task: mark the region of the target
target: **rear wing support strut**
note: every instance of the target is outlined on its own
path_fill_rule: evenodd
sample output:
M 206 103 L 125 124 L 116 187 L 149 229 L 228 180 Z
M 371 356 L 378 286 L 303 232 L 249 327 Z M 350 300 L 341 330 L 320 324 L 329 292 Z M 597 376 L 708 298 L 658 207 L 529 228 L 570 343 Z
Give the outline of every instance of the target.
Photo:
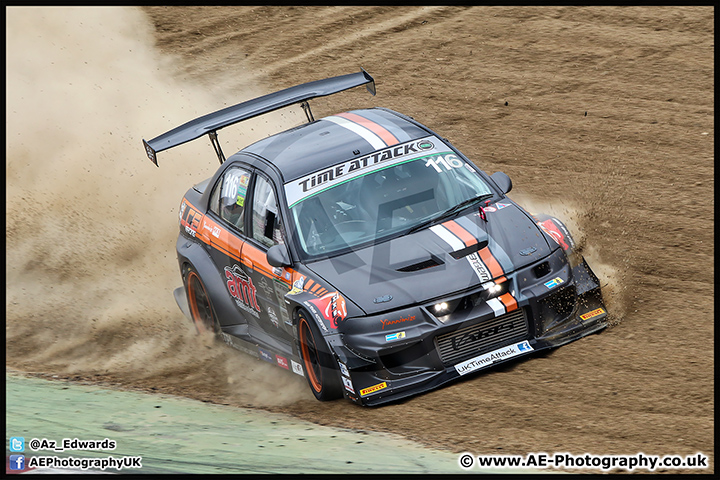
M 314 118 L 311 111 L 309 103 L 305 101 L 301 103 L 301 106 L 305 113 L 308 120 L 308 123 L 314 122 Z
M 225 157 L 222 151 L 217 135 L 216 131 L 212 131 L 208 133 L 211 143 L 214 148 L 220 162 L 220 164 L 223 164 L 225 160 Z
M 366 85 L 367 90 L 374 96 L 376 91 L 373 77 L 362 68 L 360 72 L 338 76 L 310 82 L 292 87 L 244 102 L 195 119 L 148 141 L 143 139 L 143 144 L 148 158 L 157 166 L 157 153 L 196 139 L 207 133 L 221 163 L 225 161 L 217 136 L 217 131 L 225 127 L 281 108 L 300 103 L 309 121 L 313 123 L 314 119 L 308 103 L 310 99 L 329 95 L 362 85 Z

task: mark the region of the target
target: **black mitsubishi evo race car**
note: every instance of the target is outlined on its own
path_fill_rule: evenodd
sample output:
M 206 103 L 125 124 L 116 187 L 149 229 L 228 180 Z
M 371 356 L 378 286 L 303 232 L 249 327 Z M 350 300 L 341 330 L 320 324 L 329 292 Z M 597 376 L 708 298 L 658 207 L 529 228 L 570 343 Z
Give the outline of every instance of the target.
M 215 175 L 189 189 L 180 203 L 177 254 L 183 285 L 174 292 L 178 305 L 199 330 L 210 330 L 235 348 L 306 378 L 316 399 L 329 400 L 344 397 L 360 405 L 378 405 L 429 390 L 494 365 L 570 342 L 605 328 L 607 315 L 597 278 L 576 248 L 572 237 L 560 219 L 545 215 L 531 215 L 507 196 L 513 186 L 509 177 L 500 171 L 489 176 L 441 136 L 406 115 L 384 108 L 358 109 L 314 120 L 307 100 L 363 85 L 375 95 L 374 79 L 363 71 L 298 85 L 200 117 L 144 143 L 147 155 L 157 166 L 157 153 L 208 134 L 221 164 Z M 309 122 L 258 141 L 225 159 L 216 134 L 223 127 L 300 102 Z

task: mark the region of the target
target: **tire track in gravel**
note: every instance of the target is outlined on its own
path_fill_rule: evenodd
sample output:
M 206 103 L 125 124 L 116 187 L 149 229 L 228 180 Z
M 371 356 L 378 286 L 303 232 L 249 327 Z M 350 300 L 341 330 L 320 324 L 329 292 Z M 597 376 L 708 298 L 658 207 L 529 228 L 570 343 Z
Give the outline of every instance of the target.
M 419 19 L 431 16 L 437 17 L 449 7 L 413 7 L 410 12 L 381 21 L 368 23 L 366 27 L 352 32 L 348 35 L 343 35 L 341 31 L 331 40 L 316 47 L 308 49 L 299 55 L 280 59 L 265 65 L 259 66 L 255 77 L 265 76 L 269 77 L 288 70 L 292 71 L 292 65 L 306 62 L 310 59 L 336 58 L 340 53 L 334 55 L 330 52 L 342 52 L 349 49 L 349 46 L 371 42 L 373 38 L 386 35 L 390 32 L 401 30 L 411 23 L 417 23 Z M 323 34 L 327 35 L 334 31 L 341 30 L 343 23 L 341 19 L 333 19 L 330 23 L 331 31 L 323 30 Z M 338 14 L 344 15 L 344 11 Z

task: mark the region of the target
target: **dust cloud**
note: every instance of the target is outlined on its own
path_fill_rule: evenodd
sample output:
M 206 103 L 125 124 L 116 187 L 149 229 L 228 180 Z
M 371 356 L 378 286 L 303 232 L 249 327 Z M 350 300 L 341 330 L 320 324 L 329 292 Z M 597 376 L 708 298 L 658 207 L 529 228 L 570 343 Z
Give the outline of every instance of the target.
M 129 387 L 166 386 L 169 390 L 195 387 L 215 390 L 213 394 L 241 404 L 294 401 L 309 395 L 303 380 L 200 336 L 177 308 L 171 291 L 181 284 L 175 253 L 178 207 L 183 194 L 192 185 L 212 175 L 219 163 L 206 138 L 160 153 L 158 169 L 146 157 L 140 140 L 149 139 L 201 115 L 267 93 L 254 82 L 220 74 L 212 85 L 200 84 L 179 74 L 177 59 L 159 53 L 154 47 L 152 24 L 140 9 L 107 7 L 37 8 L 9 7 L 7 12 L 6 203 L 6 366 L 26 371 L 107 379 Z M 267 118 L 250 128 L 237 128 L 229 135 L 218 135 L 228 156 L 244 145 L 275 132 L 266 130 Z M 291 127 L 291 117 L 274 117 L 274 127 Z

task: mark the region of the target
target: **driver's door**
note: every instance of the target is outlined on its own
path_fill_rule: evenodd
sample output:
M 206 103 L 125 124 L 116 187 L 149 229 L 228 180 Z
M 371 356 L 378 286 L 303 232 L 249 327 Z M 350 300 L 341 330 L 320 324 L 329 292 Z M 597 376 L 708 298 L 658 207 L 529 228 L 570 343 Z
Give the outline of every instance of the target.
M 285 269 L 271 266 L 267 261 L 267 251 L 272 246 L 286 243 L 286 235 L 278 206 L 277 195 L 272 180 L 258 171 L 252 186 L 251 205 L 248 206 L 248 230 L 241 254 L 243 267 L 252 280 L 260 310 L 259 325 L 263 332 L 249 332 L 263 342 L 263 333 L 283 343 L 291 352 L 293 337 L 292 322 L 285 305 L 284 297 L 291 288 L 290 271 Z
M 242 252 L 246 240 L 247 218 L 249 207 L 247 199 L 252 177 L 252 169 L 240 165 L 229 167 L 217 183 L 211 195 L 209 210 L 213 213 L 212 220 L 207 222 L 209 245 L 208 251 L 225 283 L 227 292 L 232 298 L 238 310 L 239 316 L 220 316 L 221 327 L 236 325 L 239 318 L 243 318 L 245 324 L 251 325 L 256 324 L 260 314 L 260 308 L 253 290 L 252 282 L 242 265 Z

